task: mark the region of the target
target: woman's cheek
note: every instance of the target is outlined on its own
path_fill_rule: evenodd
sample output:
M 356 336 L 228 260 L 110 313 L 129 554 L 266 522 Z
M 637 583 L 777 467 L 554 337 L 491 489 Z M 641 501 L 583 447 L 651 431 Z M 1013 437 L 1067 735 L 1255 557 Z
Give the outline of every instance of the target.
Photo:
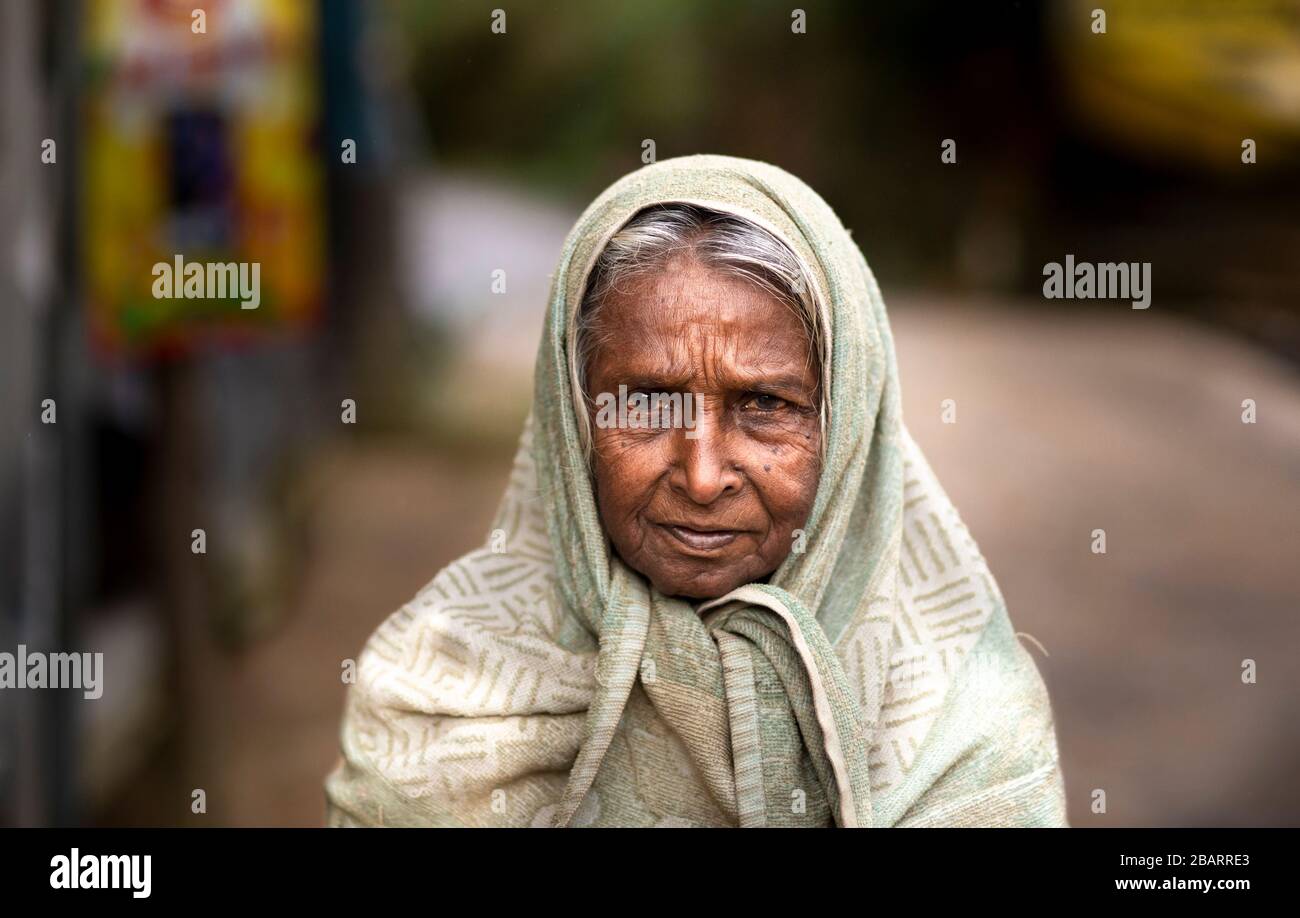
M 600 501 L 608 524 L 623 527 L 634 525 L 639 509 L 648 503 L 658 474 L 655 470 L 663 464 L 658 449 L 645 438 L 625 431 L 607 431 L 597 442 L 596 475 L 600 492 Z
M 809 455 L 801 450 L 792 450 L 788 462 L 783 464 L 778 475 L 768 474 L 767 504 L 771 510 L 776 529 L 780 531 L 783 538 L 788 538 L 791 531 L 802 526 L 806 521 L 814 502 L 820 465 L 817 455 Z

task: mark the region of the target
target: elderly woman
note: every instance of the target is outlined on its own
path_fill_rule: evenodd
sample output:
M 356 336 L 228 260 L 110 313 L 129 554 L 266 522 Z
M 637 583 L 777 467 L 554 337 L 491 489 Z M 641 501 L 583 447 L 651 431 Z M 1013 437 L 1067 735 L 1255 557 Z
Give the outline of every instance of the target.
M 863 256 L 828 205 L 798 179 L 768 164 L 719 156 L 691 156 L 650 165 L 617 181 L 586 210 L 567 239 L 554 280 L 536 370 L 534 401 L 506 494 L 483 547 L 452 563 L 375 631 L 361 657 L 342 729 L 343 760 L 325 782 L 330 825 L 533 826 L 1064 826 L 1066 807 L 1049 700 L 1036 667 L 1019 643 L 983 558 L 902 422 L 894 352 L 883 300 Z

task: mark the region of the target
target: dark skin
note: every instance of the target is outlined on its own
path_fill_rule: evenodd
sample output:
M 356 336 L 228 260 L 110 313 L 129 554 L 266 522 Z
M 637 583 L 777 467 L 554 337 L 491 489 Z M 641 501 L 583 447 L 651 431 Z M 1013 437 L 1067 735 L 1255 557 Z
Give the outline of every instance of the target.
M 694 600 L 712 599 L 771 574 L 790 552 L 795 532 L 804 525 L 814 500 L 821 465 L 817 393 L 819 371 L 802 324 L 790 306 L 748 281 L 719 273 L 687 253 L 611 295 L 599 315 L 603 342 L 592 355 L 585 380 L 592 398 L 626 384 L 629 393 L 693 393 L 697 400 L 694 440 L 682 429 L 598 427 L 593 410 L 594 470 L 598 513 L 618 555 L 663 594 Z

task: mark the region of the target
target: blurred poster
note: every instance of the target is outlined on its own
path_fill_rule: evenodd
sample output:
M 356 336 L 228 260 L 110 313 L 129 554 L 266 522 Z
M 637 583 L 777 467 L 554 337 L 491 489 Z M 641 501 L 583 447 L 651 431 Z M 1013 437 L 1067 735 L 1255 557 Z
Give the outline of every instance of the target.
M 317 315 L 322 297 L 323 224 L 322 169 L 315 140 L 318 120 L 317 4 L 295 0 L 91 0 L 86 4 L 83 137 L 79 224 L 85 284 L 94 339 L 107 352 L 135 356 L 182 356 L 200 342 L 233 343 L 250 336 L 301 328 Z

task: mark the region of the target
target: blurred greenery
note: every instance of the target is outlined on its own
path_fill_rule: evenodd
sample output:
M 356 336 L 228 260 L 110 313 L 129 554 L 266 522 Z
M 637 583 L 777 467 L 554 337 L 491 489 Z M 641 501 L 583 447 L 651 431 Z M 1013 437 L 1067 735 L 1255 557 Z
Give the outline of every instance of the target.
M 969 199 L 967 184 L 956 172 L 925 168 L 938 162 L 938 124 L 950 135 L 968 119 L 932 92 L 940 77 L 906 50 L 928 36 L 922 20 L 905 9 L 869 12 L 864 4 L 806 3 L 808 33 L 792 34 L 790 5 L 771 1 L 618 3 L 579 0 L 565 4 L 510 7 L 505 36 L 491 33 L 491 3 L 400 4 L 399 28 L 411 43 L 412 74 L 440 164 L 498 173 L 580 199 L 593 197 L 613 178 L 639 165 L 642 140 L 654 139 L 658 158 L 698 152 L 725 153 L 771 160 L 796 173 L 838 204 L 847 223 L 871 234 L 876 257 L 922 266 L 946 254 L 950 231 L 916 220 L 903 240 L 889 218 L 930 212 Z M 1029 24 L 996 14 L 975 19 L 1002 42 Z M 921 95 L 907 89 L 913 77 L 927 87 Z M 905 181 L 868 181 L 878 176 L 895 176 Z
M 1141 103 L 1164 118 L 1130 120 L 1123 133 L 1109 128 L 1106 111 L 1145 89 L 1097 72 L 1112 56 L 1080 52 L 1094 36 L 1087 4 L 1015 2 L 805 3 L 807 34 L 792 33 L 792 5 L 773 0 L 621 2 L 594 0 L 509 6 L 505 35 L 491 30 L 493 2 L 394 0 L 392 27 L 405 46 L 409 73 L 437 166 L 525 184 L 580 204 L 641 163 L 642 140 L 654 139 L 657 159 L 698 152 L 724 153 L 772 161 L 803 178 L 833 204 L 885 283 L 1037 293 L 1043 265 L 1071 251 L 1079 260 L 1156 262 L 1163 305 L 1192 309 L 1276 340 L 1280 310 L 1292 354 L 1300 353 L 1300 275 L 1294 267 L 1294 210 L 1300 198 L 1300 151 L 1278 140 L 1259 169 L 1240 168 L 1238 140 L 1230 137 L 1218 158 L 1168 142 L 1171 121 L 1207 118 L 1155 95 Z M 1231 34 L 1260 37 L 1258 42 L 1237 41 L 1212 72 L 1198 73 L 1195 60 L 1164 41 L 1141 3 L 1110 4 L 1113 43 L 1147 62 L 1132 73 L 1169 72 L 1159 85 L 1191 94 L 1198 81 L 1239 82 L 1239 95 L 1267 91 L 1252 75 L 1266 66 L 1279 74 L 1300 59 L 1297 24 L 1282 4 L 1257 0 L 1232 13 L 1160 5 L 1156 12 L 1189 36 L 1238 26 Z M 1257 124 L 1266 105 L 1237 105 L 1227 124 L 1285 138 L 1275 125 Z M 940 163 L 942 139 L 957 139 L 957 164 Z M 1071 92 L 1084 79 L 1101 90 Z

